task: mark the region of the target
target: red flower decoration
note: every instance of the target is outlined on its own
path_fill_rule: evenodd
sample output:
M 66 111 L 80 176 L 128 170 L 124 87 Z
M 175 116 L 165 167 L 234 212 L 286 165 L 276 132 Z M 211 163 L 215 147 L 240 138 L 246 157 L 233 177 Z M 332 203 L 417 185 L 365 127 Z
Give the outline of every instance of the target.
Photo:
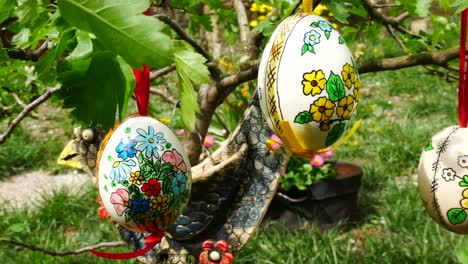
M 110 216 L 106 210 L 102 205 L 98 210 L 98 214 L 101 219 L 108 219 Z
M 233 254 L 227 251 L 229 247 L 228 243 L 223 240 L 218 241 L 214 244 L 212 240 L 207 240 L 202 244 L 203 252 L 200 254 L 199 259 L 201 264 L 229 264 L 233 262 L 234 258 Z
M 150 179 L 149 181 L 142 186 L 141 190 L 144 192 L 145 192 L 146 196 L 150 197 L 153 196 L 155 197 L 159 195 L 161 188 L 160 183 L 156 180 L 158 179 Z

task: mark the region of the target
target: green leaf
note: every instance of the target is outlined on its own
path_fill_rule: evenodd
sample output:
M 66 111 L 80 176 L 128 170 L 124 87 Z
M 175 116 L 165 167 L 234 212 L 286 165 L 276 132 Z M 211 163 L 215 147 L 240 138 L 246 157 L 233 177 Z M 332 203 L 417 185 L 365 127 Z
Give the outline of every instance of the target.
M 70 54 L 71 55 L 67 56 L 67 60 L 70 62 L 78 60 L 81 60 L 87 57 L 92 53 L 93 49 L 93 44 L 90 37 L 89 38 L 89 33 L 79 30 L 76 32 L 76 36 L 77 44 L 75 48 Z
M 311 113 L 307 111 L 305 111 L 300 113 L 295 117 L 294 123 L 304 124 L 309 123 L 313 121 L 313 117 Z
M 429 13 L 430 8 L 432 4 L 433 0 L 403 0 L 399 2 L 401 2 L 405 8 L 411 15 L 415 16 L 426 17 Z
M 21 233 L 25 231 L 26 231 L 27 228 L 26 227 L 24 223 L 18 223 L 14 224 L 10 226 L 9 226 L 7 230 L 13 233 Z
M 327 31 L 325 33 L 326 38 L 329 39 L 331 34 L 331 32 Z
M 0 23 L 1 23 L 10 17 L 11 13 L 14 11 L 15 7 L 15 1 L 13 0 L 0 0 Z
M 457 7 L 456 13 L 461 13 L 464 9 L 468 8 L 468 2 L 465 0 L 458 0 L 456 1 L 451 5 L 455 7 L 459 6 L 458 7 L 458 9 Z
M 308 51 L 314 54 L 315 54 L 315 51 L 313 46 L 311 45 L 307 45 Z
M 459 186 L 462 187 L 468 187 L 468 183 L 464 181 L 460 181 L 462 182 L 459 182 Z
M 128 66 L 117 56 L 109 52 L 98 52 L 93 54 L 92 58 L 88 59 L 84 62 L 80 61 L 79 67 L 75 67 L 75 63 L 64 61 L 59 70 L 59 79 L 62 83 L 63 88 L 59 92 L 58 96 L 64 100 L 63 108 L 75 108 L 71 113 L 78 121 L 84 124 L 100 124 L 105 128 L 110 128 L 114 125 L 117 107 L 123 112 L 126 108 L 127 100 L 134 87 L 128 79 Z M 89 63 L 88 68 L 84 67 L 85 63 Z
M 461 208 L 452 208 L 447 212 L 447 216 L 451 224 L 455 225 L 460 224 L 466 221 L 467 217 L 467 213 Z
M 163 67 L 168 65 L 172 62 L 173 56 L 173 44 L 171 39 L 161 32 L 165 24 L 154 18 L 146 16 L 142 14 L 149 6 L 149 2 L 145 0 L 102 0 L 98 1 L 78 0 L 58 0 L 59 9 L 65 20 L 75 27 L 94 34 L 99 42 L 107 49 L 122 56 L 128 63 L 134 67 L 141 68 L 142 63 L 152 67 Z
M 197 53 L 191 51 L 183 50 L 177 52 L 175 55 L 175 61 L 179 83 L 179 91 L 181 106 L 181 116 L 184 129 L 187 131 L 193 130 L 195 126 L 196 114 L 200 112 L 196 96 L 196 93 L 192 82 L 198 85 L 210 82 L 210 77 L 209 72 L 205 64 L 206 60 L 204 57 Z
M 344 132 L 346 127 L 345 123 L 339 123 L 333 127 L 327 137 L 326 141 L 326 145 L 329 146 L 333 145 L 335 143 L 340 139 Z
M 344 44 L 345 42 L 344 38 L 341 36 L 339 38 L 339 44 Z
M 175 60 L 178 73 L 182 73 L 187 76 L 194 84 L 199 85 L 204 83 L 208 83 L 211 81 L 210 74 L 206 65 L 205 64 L 207 60 L 203 56 L 198 53 L 191 51 L 186 50 L 182 50 L 175 53 Z
M 327 85 L 326 90 L 329 95 L 329 99 L 333 102 L 336 102 L 340 100 L 346 96 L 346 93 L 344 84 L 339 75 L 337 75 L 332 72 L 331 72 Z
M 308 51 L 308 47 L 309 45 L 308 44 L 304 44 L 302 48 L 302 52 L 301 55 L 303 55 Z
M 349 12 L 349 8 L 346 7 L 346 3 L 345 3 L 341 1 L 331 1 L 327 6 L 339 22 L 344 24 L 348 24 L 347 18 L 350 16 Z
M 433 141 L 431 139 L 427 145 L 425 149 L 425 151 L 430 151 L 434 149 L 433 145 Z
M 316 28 L 318 28 L 319 27 L 318 22 L 313 22 L 313 24 L 312 22 L 310 26 Z

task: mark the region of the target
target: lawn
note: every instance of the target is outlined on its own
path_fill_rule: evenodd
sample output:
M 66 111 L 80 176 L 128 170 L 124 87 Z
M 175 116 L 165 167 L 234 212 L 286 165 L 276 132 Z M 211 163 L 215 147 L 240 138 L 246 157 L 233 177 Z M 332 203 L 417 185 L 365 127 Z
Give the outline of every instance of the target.
M 264 226 L 237 257 L 235 263 L 457 263 L 464 252 L 459 252 L 464 237 L 449 232 L 435 224 L 425 212 L 415 185 L 418 162 L 421 151 L 430 137 L 445 127 L 457 124 L 457 83 L 446 83 L 438 77 L 424 74 L 424 70 L 420 68 L 381 73 L 362 75 L 362 94 L 357 116 L 364 121 L 359 130 L 346 144 L 335 151 L 335 158 L 358 164 L 365 170 L 359 198 L 359 219 L 323 233 L 310 222 L 303 230 L 292 231 Z M 0 237 L 12 238 L 58 250 L 73 249 L 104 241 L 118 240 L 118 236 L 111 223 L 99 219 L 96 213 L 95 197 L 97 192 L 91 183 L 80 196 L 70 196 L 64 191 L 57 192 L 33 209 L 15 210 L 0 207 Z M 106 263 L 106 260 L 98 260 L 87 255 L 57 258 L 0 243 L 0 259 L 5 263 Z M 0 155 L 0 165 L 4 163 L 15 149 L 2 147 L 1 153 L 9 153 Z M 26 147 L 28 140 L 15 140 L 16 144 Z M 32 154 L 38 148 L 47 147 L 44 142 L 31 149 Z M 10 167 L 14 165 L 2 165 L 9 173 L 13 173 Z M 32 163 L 28 168 L 36 168 L 37 164 Z

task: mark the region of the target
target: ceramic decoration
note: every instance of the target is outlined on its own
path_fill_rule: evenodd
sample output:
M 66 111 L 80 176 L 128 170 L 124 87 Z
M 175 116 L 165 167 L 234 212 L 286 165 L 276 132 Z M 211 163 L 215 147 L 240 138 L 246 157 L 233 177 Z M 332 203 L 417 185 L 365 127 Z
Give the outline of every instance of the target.
M 113 131 L 109 132 L 102 144 L 98 158 L 97 174 L 99 193 L 103 204 L 112 219 L 123 227 L 136 232 L 146 232 L 153 233 L 159 230 L 164 230 L 177 219 L 189 199 L 191 187 L 191 173 L 189 161 L 183 147 L 173 132 L 159 121 L 150 117 L 138 116 L 131 116 L 115 127 Z
M 457 233 L 467 234 L 468 232 L 468 144 L 468 128 L 462 128 L 458 126 L 454 126 L 445 129 L 433 136 L 423 151 L 420 160 L 418 172 L 418 184 L 419 192 L 426 210 L 435 221 L 447 229 Z
M 356 64 L 343 38 L 330 22 L 319 16 L 315 15 L 299 14 L 290 17 L 283 21 L 275 31 L 266 47 L 259 67 L 258 84 L 258 91 L 261 107 L 270 128 L 284 141 L 291 145 L 289 137 L 292 132 L 303 149 L 310 151 L 320 150 L 335 143 L 344 135 L 350 119 L 355 114 L 360 92 L 360 81 Z M 288 122 L 291 129 L 283 127 Z

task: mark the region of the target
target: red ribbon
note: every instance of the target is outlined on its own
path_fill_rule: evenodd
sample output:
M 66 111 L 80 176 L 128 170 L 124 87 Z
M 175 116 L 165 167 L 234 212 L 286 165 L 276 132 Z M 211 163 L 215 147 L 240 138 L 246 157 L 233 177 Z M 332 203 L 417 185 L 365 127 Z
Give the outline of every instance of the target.
M 459 103 L 458 110 L 460 125 L 461 127 L 466 128 L 468 119 L 468 91 L 466 90 L 468 86 L 468 73 L 466 69 L 466 47 L 467 35 L 468 13 L 468 9 L 465 9 L 462 13 L 460 45 L 460 54 L 459 77 Z
M 144 116 L 148 114 L 148 110 L 150 90 L 150 69 L 147 65 L 143 65 L 143 71 L 133 68 L 133 72 L 136 80 L 136 85 L 134 93 L 135 93 L 137 104 L 139 112 L 140 115 Z
M 138 257 L 143 255 L 150 251 L 156 244 L 160 243 L 161 240 L 164 234 L 164 232 L 158 230 L 158 231 L 145 238 L 145 240 L 146 246 L 142 249 L 137 251 L 126 253 L 119 253 L 101 252 L 94 250 L 89 250 L 89 252 L 96 256 L 104 258 L 113 259 L 129 259 Z
M 148 114 L 148 110 L 150 90 L 150 69 L 147 65 L 143 65 L 143 70 L 141 71 L 133 67 L 133 71 L 136 81 L 136 86 L 134 91 L 136 98 L 139 114 L 144 116 Z M 150 15 L 150 10 L 149 7 L 144 13 L 146 16 Z

